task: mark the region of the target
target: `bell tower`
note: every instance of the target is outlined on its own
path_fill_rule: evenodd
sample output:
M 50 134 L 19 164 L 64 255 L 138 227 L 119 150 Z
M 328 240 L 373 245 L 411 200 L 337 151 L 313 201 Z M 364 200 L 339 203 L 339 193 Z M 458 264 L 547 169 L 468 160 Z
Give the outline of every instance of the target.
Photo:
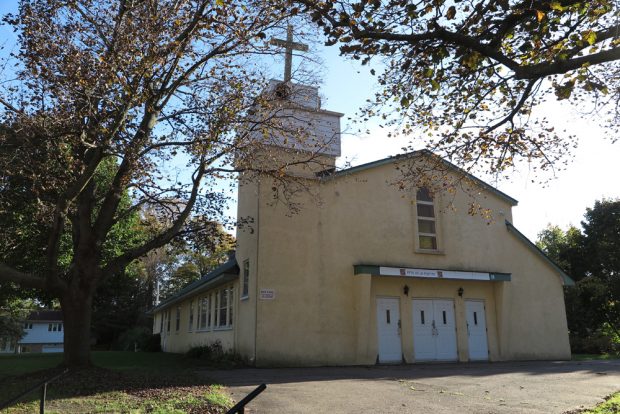
M 266 128 L 254 132 L 252 138 L 267 148 L 267 158 L 272 162 L 287 164 L 287 172 L 301 173 L 302 170 L 313 175 L 319 172 L 334 169 L 336 158 L 341 155 L 341 138 L 340 119 L 344 114 L 323 109 L 317 87 L 292 82 L 292 65 L 293 51 L 307 51 L 309 46 L 294 41 L 292 26 L 288 25 L 287 39 L 271 39 L 271 44 L 285 49 L 284 81 L 271 80 L 264 91 L 268 109 L 258 109 L 259 116 L 270 120 Z

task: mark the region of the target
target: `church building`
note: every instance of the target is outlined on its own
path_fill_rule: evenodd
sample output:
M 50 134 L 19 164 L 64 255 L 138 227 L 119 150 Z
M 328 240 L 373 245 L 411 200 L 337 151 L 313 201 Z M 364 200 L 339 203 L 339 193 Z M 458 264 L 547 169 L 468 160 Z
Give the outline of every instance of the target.
M 186 352 L 189 348 L 219 341 L 225 349 L 232 349 L 257 366 L 316 366 L 443 361 L 565 360 L 571 358 L 563 292 L 563 287 L 574 282 L 514 226 L 511 212 L 518 201 L 425 150 L 339 170 L 335 168 L 340 151 L 340 113 L 322 109 L 317 88 L 290 83 L 290 76 L 282 83 L 273 81 L 270 87 L 283 101 L 283 109 L 292 121 L 308 128 L 304 139 L 274 133 L 266 137 L 271 161 L 287 164 L 285 172 L 297 187 L 294 212 L 290 204 L 275 202 L 277 189 L 271 176 L 240 176 L 238 194 L 238 219 L 246 224 L 238 227 L 236 253 L 225 263 L 154 308 L 154 333 L 160 333 L 164 352 Z M 312 162 L 297 162 L 312 153 Z

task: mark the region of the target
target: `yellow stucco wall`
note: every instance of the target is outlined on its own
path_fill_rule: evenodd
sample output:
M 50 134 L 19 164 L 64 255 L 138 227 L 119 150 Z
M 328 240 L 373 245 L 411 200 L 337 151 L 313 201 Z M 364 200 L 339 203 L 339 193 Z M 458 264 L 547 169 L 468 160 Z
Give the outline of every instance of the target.
M 237 306 L 237 296 L 239 291 L 238 282 L 234 282 L 219 286 L 213 289 L 198 293 L 170 306 L 170 307 L 154 314 L 154 318 L 153 333 L 160 333 L 163 352 L 182 353 L 186 352 L 192 347 L 204 345 L 209 345 L 219 340 L 224 350 L 228 350 L 235 349 L 235 326 L 237 325 L 238 317 L 236 310 Z M 197 303 L 198 299 L 214 293 L 224 287 L 229 287 L 232 286 L 234 291 L 233 318 L 233 323 L 232 327 L 219 328 L 214 326 L 204 329 L 199 329 L 198 324 L 198 307 Z M 193 300 L 194 316 L 193 323 L 191 329 L 189 324 L 190 316 L 190 305 Z M 176 312 L 177 306 L 180 310 L 179 330 L 176 329 Z M 166 317 L 163 316 L 169 309 L 170 321 L 169 330 Z M 163 330 L 160 330 L 162 317 L 164 317 Z M 212 312 L 215 312 L 212 302 Z
M 165 335 L 167 351 L 183 352 L 193 345 L 218 339 L 260 366 L 333 365 L 375 364 L 378 352 L 376 304 L 378 296 L 399 298 L 402 355 L 406 362 L 414 362 L 412 303 L 413 298 L 449 299 L 454 301 L 458 361 L 469 360 L 465 300 L 484 301 L 490 360 L 535 359 L 569 359 L 570 355 L 561 277 L 544 259 L 534 253 L 516 236 L 508 231 L 504 220 L 512 221 L 511 202 L 486 189 L 437 193 L 434 198 L 437 221 L 438 249 L 434 253 L 418 249 L 415 190 L 399 190 L 392 184 L 401 178 L 394 164 L 387 164 L 328 179 L 298 179 L 296 186 L 303 190 L 293 198 L 302 208 L 292 214 L 283 203 L 274 203 L 273 180 L 265 177 L 247 180 L 243 177 L 239 188 L 238 215 L 246 223 L 238 229 L 236 257 L 243 277 L 244 260 L 249 262 L 249 296 L 241 299 L 241 282 L 235 282 L 234 330 L 187 333 L 187 300 L 182 304 L 181 331 Z M 446 280 L 354 274 L 354 264 L 400 267 L 507 273 L 511 274 L 511 281 Z M 491 212 L 491 218 L 468 214 L 472 202 Z M 273 299 L 260 299 L 261 289 L 273 292 Z M 405 283 L 410 288 L 407 296 L 403 290 Z M 463 288 L 463 297 L 458 296 L 459 288 Z M 159 326 L 156 314 L 155 333 Z
M 436 202 L 439 212 L 439 253 L 422 253 L 417 249 L 415 204 L 413 193 L 400 191 L 388 184 L 399 179 L 393 165 L 384 165 L 320 183 L 313 181 L 306 182 L 313 196 L 301 197 L 303 206 L 301 212 L 288 216 L 284 205 L 271 205 L 271 182 L 264 180 L 260 186 L 260 240 L 258 244 L 259 272 L 258 289 L 275 289 L 275 299 L 257 301 L 256 359 L 258 365 L 333 365 L 374 363 L 377 355 L 377 340 L 375 314 L 376 297 L 383 295 L 400 297 L 401 316 L 403 320 L 402 346 L 405 359 L 410 361 L 412 357 L 411 297 L 454 298 L 456 307 L 459 360 L 467 360 L 467 344 L 463 300 L 468 298 L 485 300 L 490 360 L 552 358 L 565 359 L 570 357 L 564 308 L 561 278 L 549 265 L 529 251 L 521 241 L 507 231 L 504 220 L 511 220 L 511 204 L 486 190 L 476 194 L 461 192 L 439 195 Z M 441 281 L 354 275 L 353 264 L 371 264 L 403 267 L 512 273 L 512 282 Z M 491 210 L 494 216 L 493 220 L 467 214 L 472 200 Z M 408 298 L 403 296 L 402 287 L 406 282 L 412 288 Z M 465 288 L 464 299 L 456 297 L 458 287 Z

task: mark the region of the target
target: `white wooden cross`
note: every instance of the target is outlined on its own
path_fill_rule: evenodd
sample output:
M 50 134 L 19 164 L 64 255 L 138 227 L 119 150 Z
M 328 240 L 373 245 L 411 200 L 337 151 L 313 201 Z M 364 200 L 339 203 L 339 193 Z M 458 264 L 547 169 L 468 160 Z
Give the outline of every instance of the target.
M 287 36 L 286 40 L 272 38 L 270 41 L 270 44 L 285 48 L 285 65 L 284 82 L 289 82 L 292 77 L 292 64 L 293 50 L 304 51 L 308 51 L 308 45 L 296 42 L 293 41 L 293 29 L 292 25 L 288 25 L 287 32 Z

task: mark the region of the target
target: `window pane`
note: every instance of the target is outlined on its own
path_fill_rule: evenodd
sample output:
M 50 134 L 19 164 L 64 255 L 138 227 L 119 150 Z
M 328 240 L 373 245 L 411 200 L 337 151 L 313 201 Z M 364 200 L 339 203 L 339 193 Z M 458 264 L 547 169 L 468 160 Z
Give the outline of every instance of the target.
M 244 263 L 243 278 L 243 286 L 242 295 L 243 297 L 247 297 L 249 292 L 249 261 L 245 259 Z
M 420 249 L 424 249 L 435 250 L 437 249 L 436 238 L 437 237 L 431 236 L 419 236 L 419 239 Z
M 431 197 L 430 193 L 427 188 L 422 188 L 418 190 L 416 196 L 417 200 L 422 201 L 433 201 L 432 197 Z
M 228 325 L 231 326 L 233 325 L 233 307 L 235 302 L 234 301 L 234 292 L 233 287 L 229 288 L 229 300 L 228 319 Z
M 421 233 L 429 233 L 434 234 L 436 233 L 435 226 L 435 222 L 430 220 L 424 220 L 420 219 L 419 221 L 418 219 L 418 231 Z
M 219 291 L 219 311 L 218 326 L 223 327 L 221 326 L 226 326 L 227 322 L 227 289 L 223 289 Z
M 215 297 L 215 300 L 217 300 L 217 295 L 213 296 L 212 294 L 209 294 L 209 299 L 211 300 L 207 300 L 207 318 L 206 316 L 207 322 L 207 326 L 211 328 L 212 322 L 212 312 L 211 307 L 214 302 L 211 298 Z M 215 302 L 215 306 L 217 306 L 217 302 Z M 217 315 L 217 307 L 215 311 Z
M 417 204 L 417 211 L 418 217 L 435 217 L 434 214 L 434 209 L 432 205 L 421 204 Z

